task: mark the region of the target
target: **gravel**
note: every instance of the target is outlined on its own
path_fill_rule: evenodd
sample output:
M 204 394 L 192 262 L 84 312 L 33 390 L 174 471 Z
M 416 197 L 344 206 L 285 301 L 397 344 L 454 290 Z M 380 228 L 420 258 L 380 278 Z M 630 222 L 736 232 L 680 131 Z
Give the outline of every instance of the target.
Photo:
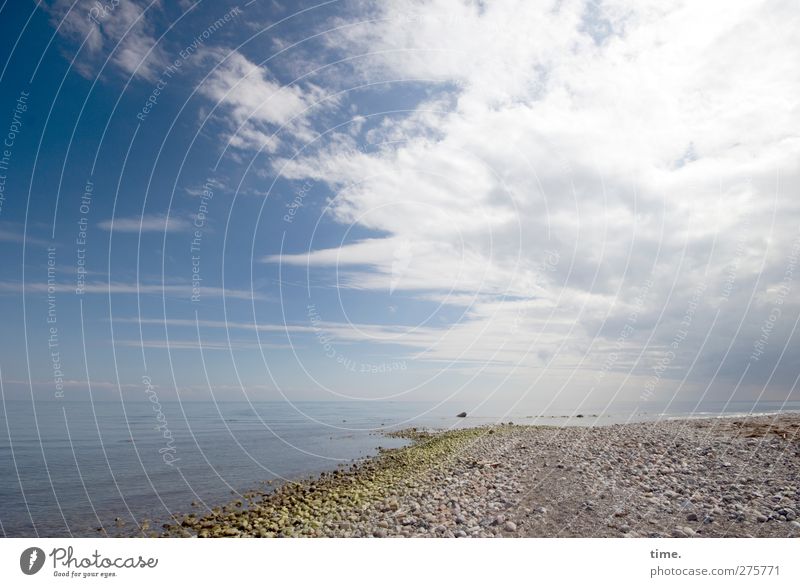
M 504 425 L 434 433 L 412 430 L 401 434 L 415 440 L 410 447 L 382 451 L 380 455 L 310 481 L 284 484 L 272 493 L 249 492 L 240 506 L 234 503 L 208 511 L 174 516 L 175 523 L 165 525 L 163 536 L 221 536 L 448 537 L 555 536 L 605 537 L 800 536 L 797 514 L 800 509 L 800 415 L 786 414 L 777 416 L 683 420 L 583 428 Z

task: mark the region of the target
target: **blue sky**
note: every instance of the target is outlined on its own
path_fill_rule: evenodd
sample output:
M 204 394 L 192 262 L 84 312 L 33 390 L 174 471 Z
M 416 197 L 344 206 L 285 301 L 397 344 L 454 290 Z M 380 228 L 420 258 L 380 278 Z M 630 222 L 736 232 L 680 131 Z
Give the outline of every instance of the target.
M 0 217 L 0 311 L 3 317 L 0 362 L 5 397 L 65 400 L 143 397 L 142 377 L 151 377 L 163 399 L 451 399 L 469 405 L 604 405 L 618 399 L 665 402 L 673 398 L 796 399 L 800 216 L 796 197 L 800 144 L 797 12 L 781 2 L 710 3 L 532 2 L 488 4 L 453 0 L 396 3 L 346 2 L 56 2 L 4 3 L 0 23 L 3 65 L 0 93 L 0 133 L 7 143 Z

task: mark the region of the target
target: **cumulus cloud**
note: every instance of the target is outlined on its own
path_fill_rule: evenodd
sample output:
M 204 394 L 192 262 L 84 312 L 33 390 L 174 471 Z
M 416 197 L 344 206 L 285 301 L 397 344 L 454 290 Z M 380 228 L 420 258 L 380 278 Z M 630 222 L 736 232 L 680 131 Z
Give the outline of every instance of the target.
M 237 148 L 262 149 L 269 153 L 276 151 L 282 136 L 293 136 L 306 140 L 314 136 L 309 123 L 309 119 L 315 108 L 323 108 L 334 104 L 333 99 L 326 103 L 324 91 L 310 83 L 281 84 L 265 65 L 255 64 L 237 50 L 226 52 L 220 49 L 210 49 L 202 52 L 205 61 L 213 64 L 212 70 L 198 88 L 199 93 L 214 101 L 215 105 L 227 118 L 230 128 L 229 143 Z
M 371 291 L 397 291 L 465 309 L 459 322 L 436 334 L 428 356 L 437 360 L 506 360 L 529 378 L 533 369 L 592 374 L 595 383 L 613 371 L 649 380 L 655 372 L 675 390 L 684 378 L 738 377 L 770 309 L 779 303 L 784 318 L 771 331 L 770 353 L 753 362 L 752 373 L 777 364 L 783 343 L 790 343 L 798 307 L 795 299 L 775 293 L 786 278 L 795 289 L 800 275 L 791 252 L 799 234 L 797 201 L 800 121 L 794 96 L 800 95 L 800 45 L 793 41 L 800 17 L 789 2 L 751 0 L 743 2 L 521 2 L 479 3 L 454 0 L 358 5 L 370 18 L 326 36 L 329 49 L 356 58 L 347 62 L 349 82 L 430 79 L 417 109 L 407 116 L 370 114 L 362 137 L 374 148 L 360 149 L 350 134 L 331 132 L 323 144 L 295 159 L 274 159 L 273 170 L 288 179 L 324 182 L 336 193 L 323 212 L 336 222 L 368 229 L 384 236 L 270 256 L 264 261 L 320 268 L 337 267 L 337 285 Z
M 91 0 L 56 0 L 45 6 L 59 34 L 71 40 L 75 48 L 73 65 L 82 76 L 90 78 L 96 75 L 106 59 L 125 73 L 151 80 L 157 78 L 166 62 L 162 49 L 157 46 L 154 34 L 153 14 L 161 9 L 160 0 L 129 0 L 116 3 Z

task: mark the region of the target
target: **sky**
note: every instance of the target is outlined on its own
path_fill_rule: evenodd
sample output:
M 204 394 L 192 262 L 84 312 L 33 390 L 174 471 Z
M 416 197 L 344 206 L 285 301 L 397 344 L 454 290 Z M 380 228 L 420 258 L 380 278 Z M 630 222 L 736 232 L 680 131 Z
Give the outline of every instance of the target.
M 790 0 L 728 2 L 407 0 L 402 2 L 326 1 L 55 0 L 3 3 L 0 13 L 0 313 L 0 376 L 3 398 L 43 401 L 144 400 L 151 381 L 162 400 L 379 400 L 452 402 L 468 408 L 604 408 L 616 402 L 798 400 L 800 292 L 800 42 L 800 14 Z

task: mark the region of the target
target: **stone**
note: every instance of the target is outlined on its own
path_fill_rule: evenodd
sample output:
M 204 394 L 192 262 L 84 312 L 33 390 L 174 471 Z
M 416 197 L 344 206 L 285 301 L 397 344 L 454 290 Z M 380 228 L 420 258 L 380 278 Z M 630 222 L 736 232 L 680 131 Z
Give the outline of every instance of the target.
M 517 528 L 516 524 L 514 522 L 510 521 L 506 521 L 503 526 L 504 530 L 508 531 L 509 532 L 515 532 Z

